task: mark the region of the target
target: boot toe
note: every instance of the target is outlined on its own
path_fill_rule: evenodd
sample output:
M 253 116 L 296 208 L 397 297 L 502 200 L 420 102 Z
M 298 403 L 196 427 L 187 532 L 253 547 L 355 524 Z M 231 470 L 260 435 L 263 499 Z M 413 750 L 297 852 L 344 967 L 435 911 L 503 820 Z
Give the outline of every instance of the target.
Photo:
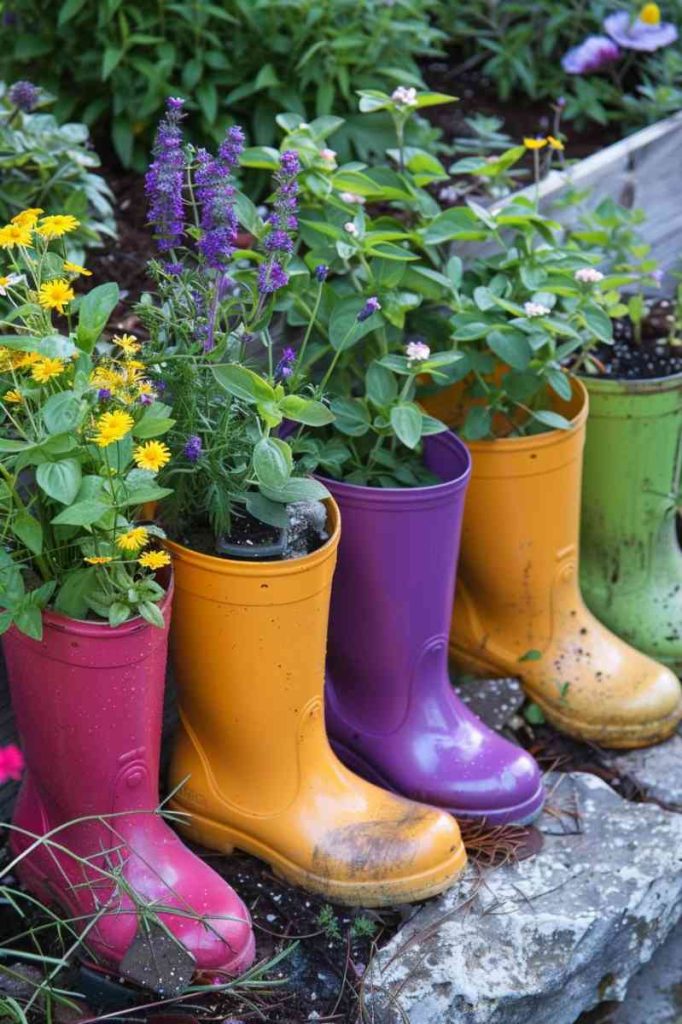
M 241 974 L 251 966 L 255 957 L 255 942 L 248 912 L 241 900 L 224 884 L 227 891 L 223 900 L 222 912 L 215 910 L 218 900 L 212 900 L 210 917 L 192 921 L 190 927 L 177 934 L 183 944 L 195 958 L 197 972 L 221 971 L 231 976 Z
M 451 812 L 456 816 L 464 818 L 481 818 L 491 825 L 514 824 L 528 824 L 541 812 L 545 796 L 541 773 L 533 757 L 525 751 L 506 741 L 502 741 L 505 745 L 498 748 L 497 763 L 491 771 L 474 774 L 468 785 L 464 779 L 457 779 Z
M 647 658 L 648 677 L 638 690 L 630 703 L 629 713 L 635 721 L 639 721 L 644 725 L 649 723 L 654 724 L 659 722 L 674 723 L 682 717 L 682 687 L 678 678 L 669 668 Z

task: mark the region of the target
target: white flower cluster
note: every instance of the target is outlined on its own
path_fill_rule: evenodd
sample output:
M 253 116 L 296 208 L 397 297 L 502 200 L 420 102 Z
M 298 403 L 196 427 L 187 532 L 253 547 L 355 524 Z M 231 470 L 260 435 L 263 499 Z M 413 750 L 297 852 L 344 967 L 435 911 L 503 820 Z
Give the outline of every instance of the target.
M 391 95 L 393 102 L 399 105 L 407 107 L 415 107 L 417 104 L 417 90 L 413 87 L 398 86 Z

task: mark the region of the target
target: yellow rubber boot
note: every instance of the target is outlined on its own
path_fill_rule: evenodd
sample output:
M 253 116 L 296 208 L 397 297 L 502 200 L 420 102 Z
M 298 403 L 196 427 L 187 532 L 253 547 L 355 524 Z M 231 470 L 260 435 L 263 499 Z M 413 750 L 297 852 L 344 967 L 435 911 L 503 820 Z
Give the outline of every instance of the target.
M 466 505 L 450 648 L 455 662 L 469 671 L 520 676 L 528 696 L 540 706 L 548 720 L 559 729 L 579 739 L 612 747 L 627 748 L 651 745 L 672 735 L 682 715 L 682 690 L 674 673 L 617 638 L 588 611 L 581 597 L 578 578 L 578 549 L 582 461 L 588 400 L 583 384 L 575 381 L 573 399 L 556 409 L 573 422 L 570 430 L 556 430 L 538 435 L 469 443 L 474 463 Z
M 327 623 L 331 584 L 340 532 L 336 505 L 329 501 L 331 539 L 315 553 L 299 560 L 253 563 L 213 558 L 170 543 L 177 578 L 172 647 L 179 690 L 181 725 L 171 766 L 171 784 L 180 787 L 170 806 L 191 815 L 180 829 L 189 839 L 227 853 L 236 847 L 262 858 L 283 878 L 338 903 L 376 906 L 421 900 L 448 887 L 462 871 L 466 858 L 457 824 L 449 814 L 387 793 L 349 772 L 333 754 L 326 736 L 322 703 Z

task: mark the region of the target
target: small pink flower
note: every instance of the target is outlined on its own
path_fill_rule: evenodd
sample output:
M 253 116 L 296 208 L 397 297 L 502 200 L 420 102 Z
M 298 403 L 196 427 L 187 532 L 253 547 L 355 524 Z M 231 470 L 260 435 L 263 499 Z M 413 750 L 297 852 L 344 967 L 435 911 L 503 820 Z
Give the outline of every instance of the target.
M 358 234 L 358 229 L 355 224 L 351 221 L 344 223 L 344 230 L 349 234 L 355 238 Z
M 365 198 L 355 193 L 348 191 L 342 191 L 340 195 L 341 200 L 349 204 L 364 205 L 366 201 Z
M 524 309 L 526 316 L 531 318 L 545 316 L 549 314 L 551 310 L 543 304 L 530 301 L 524 303 Z
M 17 781 L 21 778 L 25 763 L 21 751 L 14 745 L 10 745 L 0 749 L 0 785 L 11 779 Z
M 401 106 L 415 107 L 417 103 L 417 90 L 413 87 L 398 86 L 391 95 L 393 102 Z
M 326 162 L 332 164 L 336 164 L 336 159 L 337 153 L 333 149 L 327 148 L 321 149 L 319 154 L 322 159 Z
M 407 357 L 410 362 L 421 362 L 426 360 L 430 357 L 431 351 L 429 346 L 420 341 L 412 341 L 407 344 L 405 351 Z
M 577 269 L 574 275 L 575 280 L 581 283 L 597 283 L 604 279 L 604 274 L 595 268 L 589 267 Z

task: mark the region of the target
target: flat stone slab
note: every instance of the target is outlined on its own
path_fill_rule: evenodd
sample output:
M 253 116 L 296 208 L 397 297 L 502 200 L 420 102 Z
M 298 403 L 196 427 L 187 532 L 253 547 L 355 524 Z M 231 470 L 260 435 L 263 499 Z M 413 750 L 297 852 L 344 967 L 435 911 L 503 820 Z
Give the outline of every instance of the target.
M 454 687 L 457 693 L 467 706 L 491 728 L 497 731 L 502 730 L 520 710 L 526 699 L 518 679 L 505 677 L 494 679 L 477 679 L 473 682 L 459 681 L 455 682 Z
M 369 1018 L 377 1024 L 571 1024 L 583 1013 L 603 1001 L 623 999 L 629 979 L 665 940 L 682 915 L 682 817 L 653 805 L 626 802 L 596 776 L 577 773 L 547 776 L 550 799 L 539 824 L 546 842 L 537 857 L 480 874 L 473 866 L 450 891 L 423 907 L 374 959 L 366 980 Z
M 644 799 L 655 802 L 667 809 L 682 812 L 682 735 L 678 732 L 669 740 L 655 747 L 622 753 L 603 752 L 599 758 L 621 777 L 634 784 L 640 791 Z

